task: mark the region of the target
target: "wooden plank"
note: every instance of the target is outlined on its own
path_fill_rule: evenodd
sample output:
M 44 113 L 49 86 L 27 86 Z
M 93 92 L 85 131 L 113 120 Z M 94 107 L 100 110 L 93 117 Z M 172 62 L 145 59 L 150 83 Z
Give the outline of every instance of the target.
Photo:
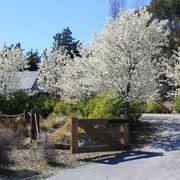
M 125 120 L 129 120 L 128 119 L 126 115 L 121 115 L 121 116 L 117 118 L 112 118 L 114 119 L 110 118 L 104 119 L 106 118 L 100 119 L 85 119 L 87 118 L 83 119 L 77 119 L 80 121 L 93 121 L 93 122 L 97 121 L 98 123 L 103 122 L 110 121 L 114 121 L 121 122 L 122 120 L 122 124 Z
M 72 154 L 77 153 L 78 153 L 78 119 L 74 118 L 72 118 L 71 123 L 71 133 L 70 142 L 71 146 L 70 144 L 70 149 Z
M 93 145 L 85 146 L 81 146 L 78 148 L 78 152 L 82 153 L 89 152 L 95 152 L 110 151 L 117 151 L 117 148 L 115 148 L 111 146 L 106 144 L 107 145 Z
M 90 125 L 92 126 L 97 125 L 107 125 L 108 124 L 108 120 L 106 119 L 100 119 L 102 120 L 98 119 L 78 119 L 79 124 L 80 123 L 82 122 L 80 121 L 85 122 Z
M 123 146 L 128 147 L 129 145 L 129 124 L 121 124 L 120 129 L 121 136 L 120 141 Z
M 120 130 L 118 131 L 97 131 L 101 133 L 101 132 L 107 134 L 113 138 L 119 138 L 120 140 Z M 79 140 L 82 139 L 91 139 L 93 142 L 93 140 L 97 140 L 97 138 L 87 133 L 79 133 L 78 136 Z
M 107 143 L 107 144 L 112 146 L 117 149 L 121 149 L 122 147 L 118 141 L 112 140 L 114 139 L 107 134 L 101 132 L 101 133 L 99 132 L 94 128 L 86 123 L 87 122 L 80 121 L 79 123 L 78 121 L 78 126 L 81 128 L 85 129 L 85 131 L 93 136 L 99 140 L 104 142 Z

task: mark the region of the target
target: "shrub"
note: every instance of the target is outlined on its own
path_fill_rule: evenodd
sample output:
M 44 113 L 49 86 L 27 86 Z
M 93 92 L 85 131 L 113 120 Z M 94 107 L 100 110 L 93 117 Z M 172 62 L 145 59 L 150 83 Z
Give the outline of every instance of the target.
M 146 111 L 147 109 L 147 113 L 169 113 L 172 111 L 167 107 L 162 104 L 164 103 L 154 102 L 150 102 L 147 104 Z
M 65 100 L 61 101 L 60 101 L 55 104 L 54 111 L 55 113 L 65 115 L 72 115 L 78 111 L 76 104 L 72 102 L 64 101 Z
M 0 95 L 0 110 L 5 114 L 18 114 L 23 112 L 26 107 L 28 103 L 28 97 L 26 93 L 19 91 L 20 92 L 13 93 L 7 96 L 3 95 Z
M 130 116 L 131 120 L 135 121 L 138 120 L 142 113 L 145 112 L 145 108 L 146 104 L 144 101 L 133 101 L 131 102 L 130 103 Z
M 64 116 L 60 116 L 53 113 L 51 114 L 47 117 L 47 119 L 42 122 L 41 122 L 40 126 L 43 131 L 47 131 L 61 127 L 66 122 L 66 118 L 68 117 Z
M 88 100 L 84 103 L 83 113 L 85 117 L 90 118 L 108 118 L 117 117 L 122 114 L 124 113 L 124 104 L 123 99 L 119 97 L 114 94 L 110 94 L 110 93 L 105 92 L 93 97 Z
M 180 112 L 180 96 L 179 96 L 175 98 L 175 110 L 178 112 Z
M 118 117 L 123 114 L 124 114 L 124 111 L 125 107 L 123 98 L 111 93 L 107 92 L 104 92 L 98 95 L 89 97 L 82 101 L 75 102 L 61 101 L 57 102 L 54 108 L 54 112 L 58 114 L 66 115 L 71 116 L 76 115 L 80 115 L 86 118 L 113 118 Z M 130 103 L 131 120 L 135 120 L 139 118 L 142 112 L 144 112 L 145 103 L 143 102 L 136 102 L 134 101 Z
M 39 97 L 34 97 L 30 99 L 28 105 L 28 109 L 31 109 L 38 113 L 43 117 L 46 118 L 49 114 L 53 112 L 55 104 L 56 104 L 57 100 L 57 99 L 49 97 L 41 96 Z

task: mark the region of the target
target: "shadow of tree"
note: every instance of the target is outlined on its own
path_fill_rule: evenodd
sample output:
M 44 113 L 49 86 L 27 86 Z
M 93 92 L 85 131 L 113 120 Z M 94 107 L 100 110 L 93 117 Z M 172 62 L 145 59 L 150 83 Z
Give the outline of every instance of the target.
M 127 152 L 120 154 L 119 154 L 109 157 L 106 156 L 106 157 L 101 156 L 97 157 L 101 159 L 97 160 L 96 157 L 84 159 L 83 161 L 93 162 L 98 163 L 111 165 L 115 165 L 116 164 L 125 162 L 130 161 L 141 159 L 150 158 L 161 156 L 163 156 L 163 153 L 155 152 L 136 151 L 129 151 L 131 152 Z
M 144 121 L 140 121 L 133 125 L 133 129 L 131 135 L 131 140 L 132 148 L 139 148 L 149 145 L 154 148 L 157 149 L 161 149 L 165 151 L 169 151 L 180 150 L 180 124 L 179 120 L 175 119 L 161 119 L 163 118 L 160 119 Z
M 17 180 L 32 179 L 39 179 L 40 174 L 41 175 L 38 171 L 24 170 L 17 170 L 5 169 L 1 169 L 0 172 L 0 179 L 5 180 L 12 180 L 16 179 Z

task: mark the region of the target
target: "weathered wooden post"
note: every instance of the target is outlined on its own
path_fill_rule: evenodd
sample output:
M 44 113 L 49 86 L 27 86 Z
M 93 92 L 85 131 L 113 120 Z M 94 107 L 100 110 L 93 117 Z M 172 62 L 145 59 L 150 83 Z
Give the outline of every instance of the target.
M 31 109 L 30 113 L 31 115 L 30 116 L 31 130 L 31 140 L 35 140 L 36 138 L 36 129 L 35 118 L 34 113 Z
M 30 123 L 30 116 L 31 116 L 29 111 L 26 109 L 24 111 L 24 117 L 25 123 Z
M 120 141 L 124 148 L 125 147 L 129 147 L 129 123 L 122 123 L 120 126 L 120 131 L 121 137 Z
M 71 121 L 71 134 L 70 141 L 71 141 L 70 145 L 70 149 L 72 154 L 77 153 L 78 153 L 78 119 L 76 118 L 72 118 Z
M 35 124 L 36 132 L 36 136 L 39 142 L 40 138 L 40 132 L 39 134 L 40 130 L 39 118 L 39 114 L 35 113 L 33 114 L 34 116 Z

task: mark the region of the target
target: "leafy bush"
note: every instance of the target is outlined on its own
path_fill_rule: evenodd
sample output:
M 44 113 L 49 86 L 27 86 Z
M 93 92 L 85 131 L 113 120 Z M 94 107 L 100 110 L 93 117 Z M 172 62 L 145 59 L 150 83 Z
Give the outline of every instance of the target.
M 136 121 L 134 120 L 138 120 L 142 113 L 145 112 L 145 108 L 146 104 L 144 101 L 134 101 L 130 102 L 130 116 L 131 120 Z
M 54 107 L 57 102 L 57 99 L 55 98 L 43 96 L 37 97 L 38 96 L 28 97 L 28 95 L 24 92 L 17 92 L 7 96 L 4 95 L 0 95 L 0 111 L 2 111 L 4 115 L 5 114 L 18 114 L 23 112 L 25 108 L 26 109 L 31 109 L 35 111 L 36 112 L 41 114 L 41 116 L 46 117 L 51 113 L 54 111 Z
M 76 103 L 65 101 L 61 101 L 57 102 L 54 108 L 54 112 L 58 114 L 67 115 L 80 115 L 86 118 L 113 118 L 118 117 L 123 114 L 124 114 L 124 107 L 125 107 L 123 98 L 111 93 L 107 92 L 104 92 L 98 95 L 89 97 L 82 101 L 74 102 Z M 132 120 L 135 120 L 139 118 L 142 112 L 144 112 L 145 103 L 143 102 L 135 102 L 135 101 L 130 103 L 130 107 L 131 117 Z
M 0 110 L 5 114 L 17 114 L 22 113 L 27 106 L 28 102 L 28 97 L 26 93 L 22 92 L 17 92 L 15 93 L 14 93 L 10 95 L 6 96 L 4 95 L 0 95 Z
M 149 102 L 147 105 L 146 110 L 147 108 L 147 113 L 169 113 L 172 111 L 167 107 L 162 104 L 164 103 L 154 102 Z
M 83 114 L 85 117 L 90 118 L 108 118 L 117 117 L 122 114 L 124 113 L 124 102 L 122 98 L 115 95 L 116 94 L 112 94 L 105 92 L 93 97 L 88 100 L 84 103 Z
M 29 100 L 28 105 L 27 107 L 29 108 L 27 109 L 31 109 L 40 114 L 41 116 L 45 118 L 46 117 L 51 113 L 54 111 L 54 107 L 57 101 L 57 99 L 43 96 L 41 98 L 41 96 L 39 97 L 34 97 Z
M 180 112 L 180 96 L 179 96 L 175 98 L 175 110 L 178 112 Z
M 78 111 L 77 109 L 77 105 L 74 103 L 66 101 L 62 100 L 64 101 L 60 101 L 55 104 L 54 111 L 55 113 L 65 115 L 71 115 L 77 112 Z

